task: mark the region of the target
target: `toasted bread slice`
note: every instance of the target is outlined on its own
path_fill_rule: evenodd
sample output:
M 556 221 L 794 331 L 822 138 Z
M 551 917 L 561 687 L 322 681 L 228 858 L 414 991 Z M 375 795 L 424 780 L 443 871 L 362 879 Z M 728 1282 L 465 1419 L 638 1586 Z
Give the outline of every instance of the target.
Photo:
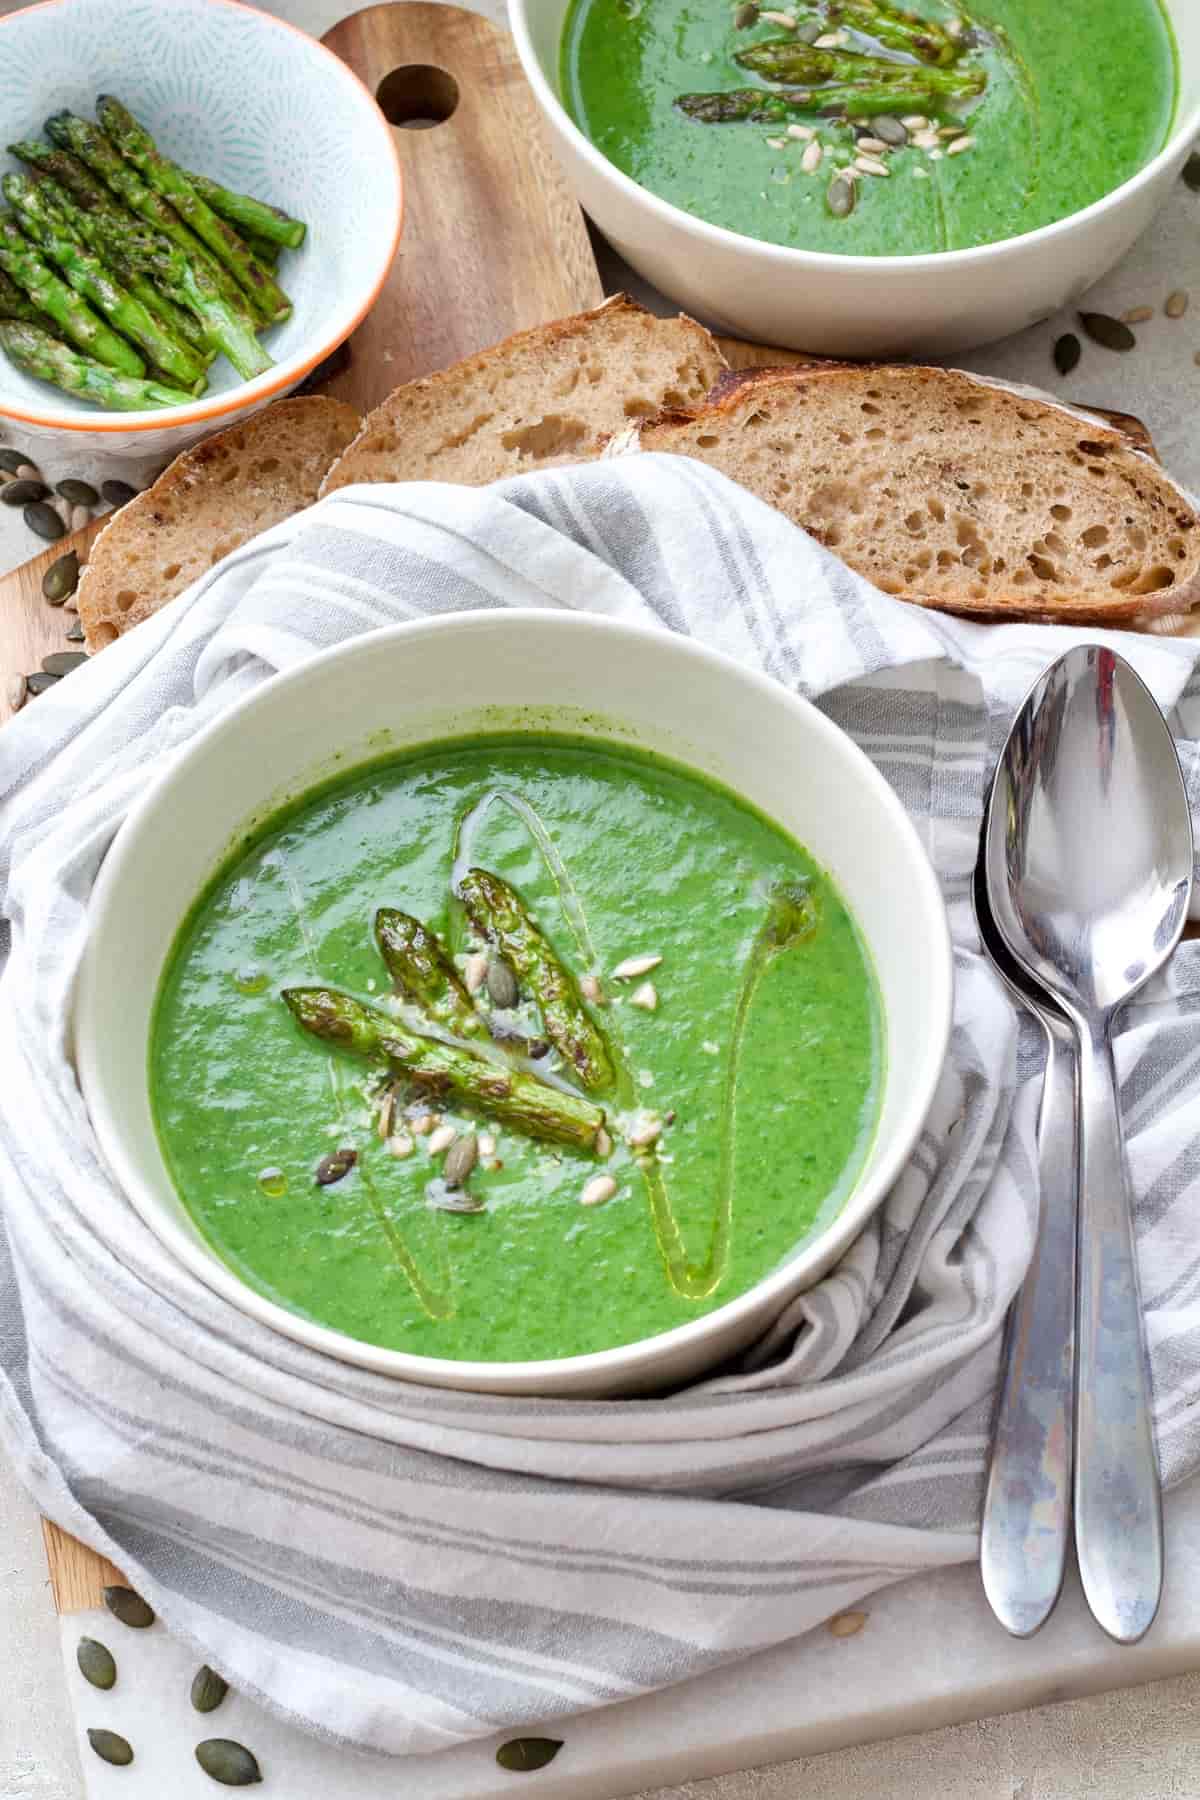
M 608 437 L 633 420 L 700 407 L 726 363 L 711 334 L 685 316 L 661 320 L 620 294 L 594 310 L 527 330 L 439 372 L 401 386 L 366 417 L 361 432 L 326 476 L 322 494 L 358 482 L 439 480 L 477 486 L 505 476 L 593 457 Z
M 96 651 L 167 603 L 228 553 L 256 535 L 315 502 L 324 472 L 357 431 L 361 416 L 347 404 L 320 396 L 285 399 L 208 439 L 175 459 L 150 487 L 116 513 L 96 539 L 79 583 L 77 603 L 89 650 Z
M 765 370 L 724 382 L 702 413 L 650 422 L 639 432 L 641 449 L 687 455 L 715 466 L 805 528 L 876 586 L 915 603 L 982 618 L 1026 618 L 1109 625 L 1188 609 L 1200 596 L 1200 523 L 1187 498 L 1121 428 L 1033 393 L 941 368 L 888 365 Z

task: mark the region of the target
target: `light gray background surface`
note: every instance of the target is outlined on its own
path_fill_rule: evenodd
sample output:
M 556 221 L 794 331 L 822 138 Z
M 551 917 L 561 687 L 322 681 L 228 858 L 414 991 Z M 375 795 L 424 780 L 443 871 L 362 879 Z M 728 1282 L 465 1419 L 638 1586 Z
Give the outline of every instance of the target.
M 1200 1673 L 1156 1685 L 852 1750 L 660 1792 L 653 1800 L 879 1800 L 1187 1800 L 1200 1794 L 1200 1677 Z M 1139 350 L 1122 358 L 1091 349 L 1069 387 L 1071 397 L 1138 413 L 1151 425 L 1165 462 L 1181 480 L 1200 488 L 1200 437 L 1193 424 L 1200 383 L 1193 355 L 1200 346 L 1200 201 L 1181 187 L 1151 233 L 1099 290 L 1093 304 L 1115 313 L 1140 303 L 1160 306 L 1170 290 L 1198 284 L 1193 311 L 1176 323 L 1161 317 L 1139 329 Z M 36 1514 L 6 1465 L 0 1462 L 0 1800 L 82 1800 L 83 1791 L 67 1706 L 59 1645 Z M 1066 389 L 1054 376 L 1048 351 L 1062 321 L 962 359 L 970 368 Z M 264 7 L 319 35 L 353 7 L 353 0 L 275 0 Z M 0 517 L 0 570 L 14 566 L 41 548 L 15 517 Z M 502 23 L 504 0 L 463 0 Z M 398 1777 L 398 1791 L 420 1795 L 419 1768 Z M 617 263 L 604 263 L 606 285 L 625 286 L 627 278 Z M 56 466 L 48 455 L 41 459 L 50 478 L 94 471 Z M 18 10 L 18 0 L 0 0 L 0 14 Z

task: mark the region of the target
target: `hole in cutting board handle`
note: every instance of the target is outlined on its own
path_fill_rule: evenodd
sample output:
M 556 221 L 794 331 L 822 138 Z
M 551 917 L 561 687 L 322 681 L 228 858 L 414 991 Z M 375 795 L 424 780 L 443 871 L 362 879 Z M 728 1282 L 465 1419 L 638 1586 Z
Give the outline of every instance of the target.
M 459 99 L 458 84 L 450 73 L 434 65 L 406 65 L 392 70 L 382 78 L 376 89 L 376 99 L 385 117 L 393 126 L 409 129 L 431 129 L 448 120 L 455 112 Z

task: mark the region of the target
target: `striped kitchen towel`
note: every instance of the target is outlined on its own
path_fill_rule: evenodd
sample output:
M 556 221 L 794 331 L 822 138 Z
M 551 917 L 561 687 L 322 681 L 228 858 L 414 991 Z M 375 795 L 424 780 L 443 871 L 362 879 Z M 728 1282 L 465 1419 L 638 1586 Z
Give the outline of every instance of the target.
M 1036 1207 L 1037 1044 L 979 954 L 968 896 L 986 771 L 1027 685 L 1079 633 L 1039 626 L 980 627 L 921 612 L 878 593 L 785 520 L 711 471 L 682 459 L 648 456 L 532 475 L 481 491 L 432 484 L 348 488 L 237 552 L 187 593 L 22 713 L 0 738 L 0 956 L 0 1433 L 38 1505 L 125 1569 L 166 1622 L 242 1690 L 318 1733 L 392 1753 L 421 1752 L 646 1693 L 800 1633 L 882 1585 L 973 1557 L 1002 1319 L 1029 1257 Z M 951 1053 L 931 1115 L 903 1178 L 840 1266 L 794 1305 L 739 1369 L 660 1399 L 583 1403 L 476 1397 L 405 1384 L 324 1359 L 238 1313 L 173 1261 L 115 1188 L 99 1157 L 70 1063 L 64 1027 L 95 872 L 128 807 L 198 730 L 278 671 L 360 631 L 461 608 L 530 606 L 591 610 L 692 635 L 812 698 L 876 761 L 913 817 L 941 880 L 956 944 L 957 998 Z M 1162 1461 L 1172 1483 L 1200 1464 L 1200 945 L 1188 945 L 1127 1015 L 1119 1044 Z M 1200 645 L 1097 633 L 1131 659 L 1175 720 L 1193 798 L 1200 801 Z

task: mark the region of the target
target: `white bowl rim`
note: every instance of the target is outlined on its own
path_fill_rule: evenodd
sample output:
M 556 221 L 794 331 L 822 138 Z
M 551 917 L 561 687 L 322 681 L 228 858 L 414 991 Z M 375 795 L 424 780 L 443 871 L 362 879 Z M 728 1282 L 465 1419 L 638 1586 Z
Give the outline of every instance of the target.
M 296 1342 L 354 1365 L 414 1382 L 477 1391 L 554 1392 L 572 1384 L 597 1390 L 646 1377 L 657 1364 L 777 1297 L 782 1306 L 803 1267 L 834 1263 L 861 1233 L 904 1167 L 929 1112 L 949 1047 L 953 1000 L 953 951 L 941 889 L 918 833 L 892 787 L 856 743 L 811 703 L 764 674 L 744 667 L 713 649 L 655 626 L 596 615 L 528 608 L 480 609 L 402 623 L 352 638 L 274 676 L 203 729 L 134 803 L 103 860 L 89 906 L 88 939 L 73 996 L 71 1038 L 81 1090 L 105 1161 L 142 1220 L 185 1267 L 234 1306 Z M 746 684 L 803 717 L 815 736 L 857 765 L 856 773 L 908 843 L 923 928 L 933 935 L 937 975 L 930 992 L 918 1074 L 911 1099 L 869 1181 L 858 1180 L 833 1220 L 796 1256 L 721 1307 L 663 1333 L 600 1351 L 556 1359 L 492 1362 L 438 1358 L 377 1346 L 309 1320 L 257 1292 L 225 1263 L 214 1248 L 197 1245 L 161 1208 L 146 1187 L 103 1098 L 101 1037 L 92 1020 L 91 948 L 110 928 L 121 869 L 135 840 L 182 770 L 204 758 L 215 739 L 241 733 L 255 713 L 274 705 L 282 688 L 319 687 L 332 667 L 419 635 L 452 637 L 495 628 L 500 620 L 540 631 L 624 636 L 636 661 L 646 640 L 670 643 L 675 654 Z
M 1083 209 L 1025 233 L 958 250 L 901 255 L 866 256 L 816 251 L 770 242 L 714 224 L 654 194 L 612 163 L 575 123 L 544 74 L 527 25 L 528 0 L 507 0 L 509 21 L 523 70 L 544 112 L 598 174 L 610 180 L 629 199 L 641 204 L 663 223 L 680 227 L 718 248 L 744 252 L 747 246 L 783 269 L 817 272 L 877 271 L 881 276 L 897 270 L 915 273 L 965 270 L 990 261 L 1018 246 L 1043 246 L 1079 225 L 1095 220 L 1151 183 L 1179 152 L 1181 141 L 1192 142 L 1200 133 L 1200 100 L 1175 123 L 1160 153 L 1124 182 Z M 1164 5 L 1174 39 L 1174 21 Z
M 134 411 L 114 415 L 103 413 L 60 413 L 25 410 L 0 400 L 0 417 L 57 431 L 120 433 L 178 429 L 202 424 L 268 400 L 298 383 L 356 329 L 374 304 L 388 276 L 401 239 L 405 213 L 405 190 L 401 163 L 393 132 L 366 86 L 353 70 L 321 41 L 299 27 L 244 0 L 204 0 L 207 5 L 254 14 L 269 25 L 286 29 L 315 47 L 335 65 L 338 76 L 360 91 L 377 117 L 390 158 L 395 187 L 396 221 L 393 237 L 370 293 L 348 322 L 339 325 L 314 353 L 304 350 L 249 382 L 184 407 Z M 32 4 L 0 17 L 0 32 L 35 12 L 71 4 L 73 0 L 34 0 Z

